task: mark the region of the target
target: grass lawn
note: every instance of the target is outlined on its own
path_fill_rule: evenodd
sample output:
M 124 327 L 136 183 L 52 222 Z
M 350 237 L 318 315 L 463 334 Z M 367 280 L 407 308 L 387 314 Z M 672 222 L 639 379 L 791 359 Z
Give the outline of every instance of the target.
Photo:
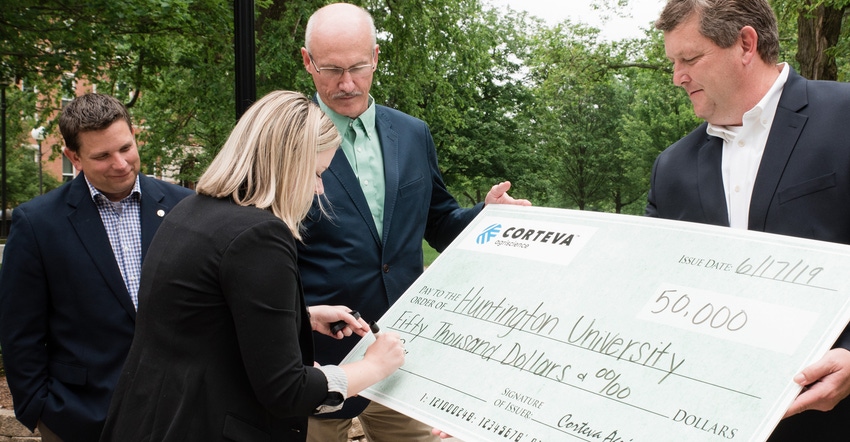
M 436 250 L 430 247 L 427 242 L 423 240 L 424 265 L 427 268 L 436 258 L 440 254 Z

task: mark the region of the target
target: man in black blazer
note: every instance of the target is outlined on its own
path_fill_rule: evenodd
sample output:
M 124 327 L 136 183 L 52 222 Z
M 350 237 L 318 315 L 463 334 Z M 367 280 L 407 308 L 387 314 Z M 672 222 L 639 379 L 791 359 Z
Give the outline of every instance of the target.
M 378 320 L 423 271 L 422 237 L 441 252 L 482 209 L 483 203 L 468 209 L 462 208 L 447 190 L 440 173 L 433 139 L 426 123 L 396 110 L 377 105 L 369 94 L 379 54 L 374 23 L 368 12 L 354 5 L 335 3 L 319 9 L 307 23 L 305 47 L 301 50 L 304 67 L 312 77 L 317 90 L 317 101 L 339 130 L 344 141 L 321 179 L 329 205 L 330 218 L 322 215 L 316 206 L 305 221 L 304 243 L 299 245 L 298 259 L 307 304 L 348 305 L 369 320 Z M 348 398 L 342 411 L 310 419 L 307 440 L 315 442 L 346 441 L 351 418 L 358 415 L 367 438 L 372 442 L 437 440 L 429 427 L 392 410 L 361 398 Z M 338 364 L 356 343 L 356 339 L 337 340 L 315 335 L 316 359 L 320 364 Z M 507 194 L 510 182 L 493 185 L 484 202 L 530 205 L 527 200 L 515 200 Z
M 66 144 L 64 152 L 80 173 L 73 181 L 15 208 L 0 275 L 0 345 L 17 418 L 31 430 L 38 427 L 45 441 L 94 441 L 99 437 L 113 391 L 133 337 L 141 260 L 156 230 L 166 213 L 180 200 L 193 192 L 188 189 L 147 177 L 139 173 L 140 161 L 130 116 L 122 104 L 114 98 L 99 94 L 88 94 L 77 98 L 64 109 L 60 118 L 60 128 Z
M 805 80 L 785 63 L 778 64 L 778 34 L 776 18 L 766 0 L 707 1 L 669 0 L 655 26 L 664 32 L 666 54 L 673 63 L 673 81 L 688 92 L 696 114 L 707 122 L 660 154 L 654 165 L 646 212 L 650 216 L 695 222 L 850 244 L 850 137 L 846 136 L 847 112 L 850 107 L 850 84 Z M 768 441 L 846 441 L 850 435 L 850 400 L 845 399 L 850 393 L 850 333 L 846 328 L 833 349 L 793 379 L 804 388 Z

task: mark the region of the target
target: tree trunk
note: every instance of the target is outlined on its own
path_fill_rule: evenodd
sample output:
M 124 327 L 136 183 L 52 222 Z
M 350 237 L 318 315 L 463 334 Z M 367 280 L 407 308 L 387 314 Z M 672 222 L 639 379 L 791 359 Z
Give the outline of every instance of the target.
M 821 5 L 808 12 L 809 8 L 805 6 L 801 8 L 798 14 L 798 49 L 796 58 L 800 66 L 800 74 L 808 79 L 819 80 L 837 80 L 837 67 L 834 55 L 829 52 L 837 43 L 841 32 L 842 19 L 848 6 L 838 8 L 826 7 Z M 811 0 L 807 0 L 804 4 L 811 5 Z

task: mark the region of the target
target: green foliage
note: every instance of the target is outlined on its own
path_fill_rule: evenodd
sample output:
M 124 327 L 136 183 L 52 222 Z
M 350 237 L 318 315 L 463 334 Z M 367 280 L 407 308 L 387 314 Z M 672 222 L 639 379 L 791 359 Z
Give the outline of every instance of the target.
M 356 0 L 373 14 L 379 31 L 380 57 L 372 92 L 377 103 L 393 107 L 427 121 L 433 133 L 444 178 L 450 190 L 465 207 L 482 201 L 489 188 L 500 180 L 512 181 L 512 196 L 531 199 L 537 205 L 642 214 L 651 166 L 656 154 L 699 124 L 684 93 L 673 85 L 660 34 L 650 30 L 643 39 L 610 43 L 599 40 L 598 30 L 571 21 L 550 27 L 522 12 L 490 9 L 483 0 L 435 0 L 421 3 L 394 0 Z M 56 133 L 54 118 L 63 98 L 74 96 L 75 76 L 97 84 L 97 90 L 123 98 L 143 131 L 139 135 L 144 172 L 156 174 L 166 170 L 187 182 L 194 182 L 223 144 L 235 122 L 233 30 L 232 2 L 223 0 L 147 0 L 67 2 L 60 0 L 23 0 L 7 3 L 0 10 L 0 72 L 15 76 L 25 88 L 9 88 L 9 144 L 13 150 L 27 142 L 29 129 L 41 125 Z M 256 2 L 257 95 L 278 89 L 296 90 L 311 95 L 315 90 L 299 56 L 308 17 L 327 0 L 261 0 Z M 779 14 L 783 60 L 795 60 L 798 15 L 803 4 L 845 6 L 850 0 L 772 0 Z M 21 180 L 15 202 L 32 195 L 30 162 L 15 152 L 10 174 Z M 835 49 L 840 75 L 847 79 L 849 50 L 846 26 Z M 601 14 L 616 14 L 626 0 L 597 0 Z
M 800 51 L 805 57 L 811 57 L 815 60 L 807 60 L 807 64 L 815 64 L 828 63 L 834 59 L 837 81 L 848 81 L 850 77 L 850 26 L 847 25 L 850 8 L 850 0 L 769 0 L 778 18 L 780 38 L 780 61 L 786 61 L 805 76 L 806 72 L 802 69 L 798 56 Z M 840 17 L 839 29 L 833 32 L 823 15 L 825 8 L 829 8 L 836 17 Z M 811 21 L 815 29 L 810 29 L 801 24 Z M 835 42 L 830 48 L 823 45 Z
M 180 11 L 174 16 L 163 17 L 167 27 L 165 31 L 150 33 L 132 44 L 129 48 L 136 58 L 136 70 L 124 70 L 117 73 L 110 72 L 109 91 L 117 91 L 125 84 L 141 89 L 143 94 L 134 109 L 134 116 L 138 124 L 143 124 L 145 128 L 139 135 L 141 157 L 147 173 L 159 174 L 164 167 L 177 172 L 177 179 L 190 182 L 197 179 L 213 156 L 217 153 L 235 123 L 234 67 L 232 9 L 229 3 L 218 0 L 186 0 L 170 4 L 162 3 L 160 8 Z
M 642 65 L 658 67 L 646 69 L 630 67 L 623 70 L 624 80 L 628 86 L 628 94 L 631 98 L 619 121 L 619 137 L 622 148 L 619 153 L 621 167 L 614 195 L 621 195 L 613 200 L 615 211 L 632 214 L 644 214 L 645 194 L 649 187 L 651 168 L 655 158 L 662 150 L 698 126 L 701 122 L 694 114 L 689 100 L 683 89 L 673 86 L 663 48 L 661 34 L 653 30 L 642 44 Z
M 598 30 L 579 24 L 566 22 L 552 28 L 541 29 L 534 36 L 533 48 L 525 62 L 530 72 L 528 81 L 535 97 L 527 108 L 529 125 L 539 131 L 537 146 L 544 154 L 543 163 L 549 175 L 543 180 L 550 184 L 550 192 L 539 204 L 571 208 L 633 213 L 642 213 L 652 162 L 660 151 L 695 127 L 697 123 L 690 111 L 682 123 L 679 112 L 691 109 L 687 97 L 672 84 L 660 36 L 657 32 L 648 33 L 645 40 L 610 43 L 598 41 Z
M 38 164 L 35 160 L 36 151 L 31 146 L 15 145 L 7 149 L 7 206 L 12 208 L 39 195 L 39 171 Z M 42 187 L 44 194 L 62 184 L 56 178 L 49 174 L 42 172 Z
M 154 173 L 164 164 L 178 166 L 185 162 L 185 146 L 200 146 L 199 152 L 188 151 L 205 159 L 207 148 L 216 151 L 233 125 L 233 110 L 228 121 L 221 115 L 224 108 L 234 109 L 233 99 L 232 12 L 229 2 L 218 0 L 134 0 L 126 2 L 103 0 L 70 3 L 59 0 L 23 1 L 6 4 L 0 11 L 0 38 L 5 42 L 0 51 L 0 70 L 22 81 L 27 90 L 37 90 L 39 123 L 49 128 L 55 126 L 54 117 L 61 107 L 60 98 L 75 96 L 75 77 L 93 83 L 99 92 L 112 94 L 125 101 L 136 121 L 147 128 L 139 138 L 145 145 L 141 153 L 145 172 Z M 14 109 L 23 118 L 36 113 L 22 109 Z
M 6 208 L 13 208 L 21 203 L 39 195 L 39 168 L 36 159 L 36 147 L 28 143 L 28 136 L 32 128 L 42 125 L 35 117 L 28 116 L 36 114 L 36 95 L 32 90 L 24 91 L 13 88 L 6 88 L 7 108 L 6 171 L 7 175 L 6 186 Z M 42 172 L 42 188 L 45 193 L 61 184 L 58 180 L 48 173 Z M 43 156 L 46 161 L 51 155 L 60 155 L 59 146 L 52 146 L 53 150 L 52 154 L 46 152 L 48 146 L 44 146 L 45 150 Z M 46 126 L 49 131 L 53 128 Z
M 423 243 L 423 250 L 424 266 L 427 267 L 431 265 L 435 259 L 439 256 L 439 252 L 432 248 L 427 242 L 423 240 L 422 245 Z
M 325 1 L 307 0 L 276 0 L 267 7 L 258 10 L 256 29 L 257 33 L 257 80 L 258 96 L 262 96 L 271 91 L 281 89 L 298 91 L 310 96 L 315 92 L 312 80 L 303 67 L 300 49 L 304 43 L 304 33 L 307 21 L 314 11 L 324 5 Z
M 614 138 L 618 110 L 623 105 L 614 101 L 615 90 L 609 87 L 608 73 L 599 62 L 594 41 L 598 31 L 582 26 L 566 23 L 541 31 L 528 63 L 535 89 L 535 100 L 531 108 L 540 131 L 547 135 L 540 139 L 539 146 L 549 155 L 549 166 L 554 174 L 555 189 L 562 205 L 584 209 L 596 204 L 604 198 Z
M 437 144 L 444 178 L 450 188 L 463 204 L 473 205 L 482 201 L 492 184 L 509 179 L 514 185 L 512 194 L 517 197 L 530 197 L 538 181 L 534 176 L 538 168 L 537 156 L 531 144 L 533 140 L 519 117 L 525 106 L 533 100 L 531 92 L 523 83 L 520 73 L 522 67 L 517 55 L 527 53 L 529 43 L 523 30 L 528 25 L 518 16 L 499 16 L 493 11 L 487 11 L 482 18 L 489 24 L 478 28 L 478 38 L 490 44 L 480 46 L 478 55 L 469 57 L 483 60 L 479 66 L 460 66 L 455 69 L 467 69 L 470 83 L 461 84 L 469 98 L 460 108 L 460 124 L 453 132 L 442 126 L 432 126 Z

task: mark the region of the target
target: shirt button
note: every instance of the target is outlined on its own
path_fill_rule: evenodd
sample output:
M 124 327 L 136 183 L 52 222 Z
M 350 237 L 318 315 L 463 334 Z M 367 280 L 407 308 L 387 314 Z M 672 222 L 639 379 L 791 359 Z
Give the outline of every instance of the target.
M 743 141 L 739 141 L 738 143 L 739 147 L 743 147 L 745 146 L 745 142 Z
M 740 192 L 740 186 L 735 186 L 734 191 L 737 192 L 735 193 Z

